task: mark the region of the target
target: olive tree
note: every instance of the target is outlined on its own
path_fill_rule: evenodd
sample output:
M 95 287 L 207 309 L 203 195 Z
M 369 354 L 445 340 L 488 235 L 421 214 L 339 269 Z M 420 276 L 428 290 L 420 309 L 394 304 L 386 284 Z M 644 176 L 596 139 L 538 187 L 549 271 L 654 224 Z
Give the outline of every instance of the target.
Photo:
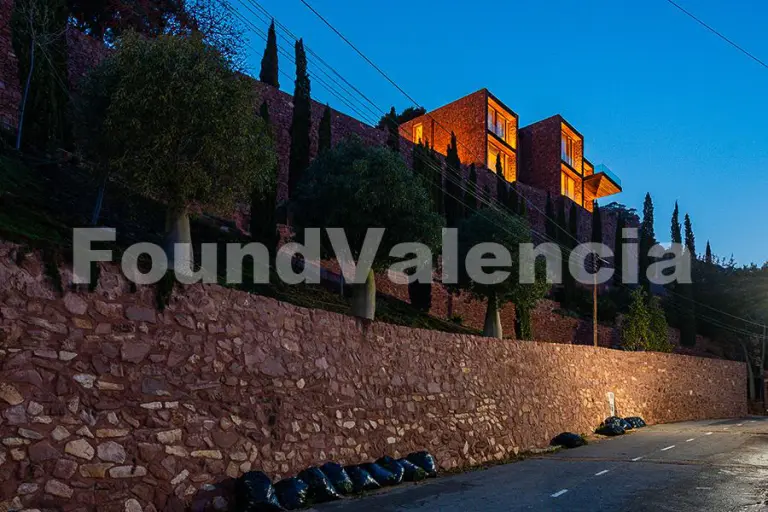
M 184 271 L 193 265 L 189 216 L 191 208 L 201 207 L 230 213 L 236 202 L 256 188 L 274 186 L 269 177 L 275 158 L 265 122 L 255 113 L 256 105 L 252 87 L 245 78 L 235 72 L 220 51 L 204 42 L 201 37 L 162 36 L 149 39 L 130 34 L 119 41 L 115 51 L 90 73 L 82 87 L 77 109 L 78 138 L 84 155 L 116 180 L 148 197 L 167 204 L 166 249 L 172 267 Z
M 390 256 L 390 250 L 398 244 L 412 242 L 423 244 L 433 253 L 439 247 L 443 223 L 442 216 L 433 211 L 428 193 L 407 167 L 400 156 L 387 149 L 366 146 L 359 138 L 351 138 L 322 153 L 310 166 L 298 184 L 292 206 L 294 226 L 299 239 L 303 237 L 303 230 L 309 228 L 342 228 L 347 239 L 351 255 L 358 263 L 365 238 L 371 228 L 384 228 L 384 233 L 364 283 L 353 283 L 352 311 L 355 316 L 374 320 L 376 287 L 373 273 L 399 260 Z M 324 230 L 320 252 L 323 258 L 333 258 L 337 256 Z
M 546 280 L 546 270 L 542 261 L 526 263 L 534 266 L 532 274 L 534 278 L 532 283 L 521 283 L 520 245 L 532 243 L 530 226 L 526 220 L 503 211 L 492 209 L 481 209 L 463 221 L 458 228 L 458 254 L 460 267 L 459 282 L 454 288 L 469 292 L 477 298 L 487 300 L 487 307 L 483 335 L 489 337 L 502 338 L 503 334 L 499 312 L 505 304 L 511 302 L 515 303 L 519 318 L 521 338 L 528 339 L 532 337 L 530 315 L 537 302 L 548 292 L 549 286 Z M 487 255 L 480 252 L 479 244 L 499 244 L 510 253 L 509 261 L 497 261 L 492 268 L 486 268 L 484 272 L 500 271 L 509 274 L 503 281 L 495 283 L 483 283 L 471 277 L 472 260 L 476 260 Z

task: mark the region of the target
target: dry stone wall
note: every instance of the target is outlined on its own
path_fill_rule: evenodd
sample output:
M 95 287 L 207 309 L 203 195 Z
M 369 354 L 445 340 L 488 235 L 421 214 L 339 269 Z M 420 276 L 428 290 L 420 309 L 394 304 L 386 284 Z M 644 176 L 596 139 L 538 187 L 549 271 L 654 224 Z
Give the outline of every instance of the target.
M 63 295 L 55 291 L 38 255 L 1 242 L 0 261 L 0 506 L 85 511 L 176 510 L 215 482 L 258 468 L 277 479 L 326 460 L 354 463 L 371 460 L 383 454 L 402 455 L 417 449 L 430 449 L 444 469 L 503 458 L 546 444 L 559 431 L 589 432 L 609 412 L 605 393 L 613 391 L 620 414 L 644 416 L 650 423 L 737 416 L 746 413 L 745 366 L 736 362 L 652 353 L 629 353 L 600 348 L 532 342 L 500 342 L 479 337 L 413 329 L 375 322 L 364 326 L 353 318 L 324 311 L 306 309 L 219 286 L 199 285 L 177 288 L 166 311 L 156 311 L 154 289 L 143 286 L 134 291 L 114 267 L 104 265 L 96 291 L 73 290 L 70 270 L 61 269 Z

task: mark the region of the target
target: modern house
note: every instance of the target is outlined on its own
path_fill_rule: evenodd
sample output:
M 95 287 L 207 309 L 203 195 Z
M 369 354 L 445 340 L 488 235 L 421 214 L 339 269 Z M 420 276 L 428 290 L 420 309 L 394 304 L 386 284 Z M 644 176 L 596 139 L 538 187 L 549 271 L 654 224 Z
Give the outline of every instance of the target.
M 510 182 L 516 181 L 518 174 L 518 115 L 499 100 L 486 89 L 478 91 L 403 124 L 400 127 L 401 136 L 414 143 L 427 143 L 440 153 L 445 154 L 452 131 L 457 135 L 459 159 L 465 164 L 473 163 L 481 168 L 486 167 L 495 171 L 497 158 L 500 160 L 504 176 Z
M 559 114 L 518 130 L 519 116 L 485 88 L 400 125 L 400 135 L 413 143 L 426 142 L 444 155 L 452 132 L 456 134 L 460 159 L 465 164 L 471 163 L 495 171 L 497 159 L 501 164 L 504 177 L 509 182 L 518 181 L 554 195 L 566 196 L 585 209 L 591 212 L 593 200 L 622 192 L 620 181 L 604 164 L 596 167 L 584 157 L 584 137 Z
M 584 137 L 559 114 L 546 119 L 520 129 L 521 161 L 519 180 L 534 187 L 567 197 L 587 210 L 592 211 L 593 200 L 622 192 L 621 181 L 604 165 L 595 166 L 584 157 Z

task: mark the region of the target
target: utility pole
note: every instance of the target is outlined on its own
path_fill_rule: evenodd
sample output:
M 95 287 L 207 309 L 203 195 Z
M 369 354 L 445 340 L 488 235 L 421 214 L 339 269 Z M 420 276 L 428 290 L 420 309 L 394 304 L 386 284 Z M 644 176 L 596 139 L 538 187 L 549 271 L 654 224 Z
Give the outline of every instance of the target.
M 597 259 L 595 256 L 595 271 L 593 274 L 593 342 L 595 347 L 598 347 L 598 309 L 597 274 Z

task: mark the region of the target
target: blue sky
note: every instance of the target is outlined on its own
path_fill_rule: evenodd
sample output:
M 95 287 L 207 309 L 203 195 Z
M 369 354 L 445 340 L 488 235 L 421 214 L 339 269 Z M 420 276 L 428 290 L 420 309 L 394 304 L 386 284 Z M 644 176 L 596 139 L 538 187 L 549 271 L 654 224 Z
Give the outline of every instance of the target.
M 768 261 L 768 136 L 768 71 L 699 25 L 664 0 L 636 2 L 603 0 L 530 2 L 517 1 L 475 2 L 443 0 L 368 2 L 344 0 L 310 0 L 311 4 L 428 110 L 437 107 L 485 86 L 519 114 L 521 127 L 559 112 L 585 136 L 586 156 L 595 164 L 605 163 L 622 179 L 625 192 L 611 198 L 640 210 L 645 192 L 651 192 L 655 206 L 657 239 L 667 241 L 674 200 L 679 200 L 681 213 L 690 213 L 700 253 L 709 239 L 716 255 L 734 256 L 739 263 Z M 297 0 L 260 0 L 261 5 L 384 110 L 394 104 L 399 111 L 412 104 Z M 768 4 L 756 0 L 725 3 L 712 0 L 679 0 L 680 4 L 764 60 L 768 60 L 768 38 L 763 36 L 768 17 Z M 315 82 L 312 97 L 360 118 Z M 257 70 L 264 42 L 251 32 L 254 49 L 250 64 Z M 261 28 L 267 26 L 235 0 L 233 4 Z M 281 68 L 293 76 L 293 66 L 281 58 Z M 281 76 L 281 87 L 292 93 L 293 84 Z M 281 37 L 280 44 L 293 46 Z

